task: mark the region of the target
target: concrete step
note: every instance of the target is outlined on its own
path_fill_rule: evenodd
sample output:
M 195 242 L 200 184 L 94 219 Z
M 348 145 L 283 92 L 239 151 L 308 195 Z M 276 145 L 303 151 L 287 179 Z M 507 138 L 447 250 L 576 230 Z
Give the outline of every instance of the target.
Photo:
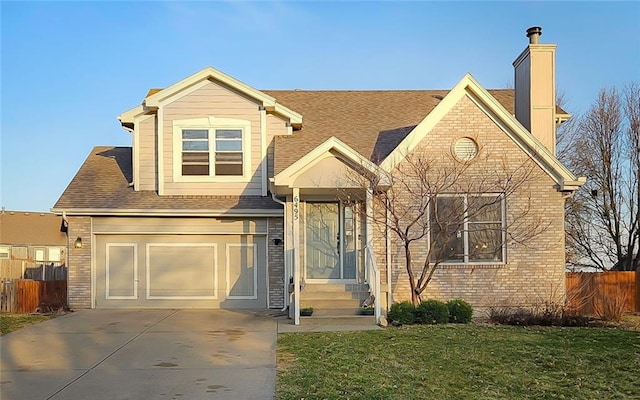
M 354 299 L 363 301 L 369 297 L 369 292 L 352 292 L 338 291 L 334 292 L 324 291 L 313 291 L 309 292 L 305 291 L 301 291 L 300 296 L 301 300 L 338 300 L 336 299 L 345 300 Z
M 303 308 L 308 307 L 312 307 L 315 309 L 330 308 L 334 308 L 336 309 L 341 308 L 354 309 L 358 309 L 362 303 L 362 300 L 356 299 L 318 299 L 312 300 L 306 299 L 301 297 L 300 302 L 300 307 Z
M 305 283 L 303 288 L 303 292 L 364 292 L 368 292 L 369 288 L 367 284 L 340 284 L 326 283 L 328 284 Z
M 300 317 L 300 321 L 301 325 L 316 325 L 320 326 L 335 325 L 346 325 L 350 326 L 365 325 L 375 325 L 375 320 L 374 316 L 316 316 L 315 311 L 314 315 L 310 317 Z
M 318 307 L 314 307 L 314 311 L 312 317 L 345 317 L 349 316 L 370 317 L 360 315 L 360 307 L 353 307 L 345 308 L 347 307 L 340 308 Z

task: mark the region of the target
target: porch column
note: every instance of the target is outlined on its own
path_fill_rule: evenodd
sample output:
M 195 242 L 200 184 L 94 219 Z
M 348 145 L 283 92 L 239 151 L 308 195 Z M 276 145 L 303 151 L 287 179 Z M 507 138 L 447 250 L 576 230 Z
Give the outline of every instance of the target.
M 380 303 L 380 274 L 376 264 L 374 248 L 373 247 L 374 212 L 373 207 L 373 188 L 367 188 L 366 195 L 366 201 L 365 205 L 366 209 L 366 245 L 367 247 L 366 258 L 368 277 L 367 277 L 369 285 L 373 292 L 374 297 L 374 313 L 376 322 L 377 324 L 381 316 Z
M 300 241 L 300 203 L 299 188 L 293 188 L 292 201 L 293 209 L 292 207 L 293 233 L 293 272 L 294 294 L 294 324 L 299 326 L 300 322 L 300 276 L 301 278 L 300 269 L 300 261 L 299 257 Z

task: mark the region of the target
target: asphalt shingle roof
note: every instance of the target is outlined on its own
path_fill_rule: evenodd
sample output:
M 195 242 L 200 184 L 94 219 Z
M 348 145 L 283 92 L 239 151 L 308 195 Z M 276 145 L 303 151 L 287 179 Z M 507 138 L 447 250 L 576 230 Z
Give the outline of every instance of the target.
M 54 210 L 77 209 L 124 209 L 155 210 L 159 209 L 186 210 L 226 210 L 269 209 L 273 210 L 282 209 L 281 205 L 273 201 L 270 197 L 252 196 L 200 196 L 196 195 L 188 196 L 160 196 L 154 191 L 135 191 L 129 184 L 132 180 L 132 149 L 128 147 L 116 147 L 100 146 L 93 149 L 78 172 L 54 206 Z
M 280 172 L 332 136 L 338 138 L 367 158 L 375 162 L 380 162 L 396 147 L 412 129 L 428 115 L 449 92 L 449 90 L 359 91 L 308 91 L 296 90 L 290 91 L 267 90 L 263 92 L 275 98 L 278 102 L 303 115 L 303 128 L 290 136 L 278 136 L 275 140 L 275 174 Z M 488 90 L 510 113 L 514 114 L 514 90 Z
M 62 221 L 60 217 L 50 213 L 31 212 L 3 210 L 0 214 L 0 244 L 21 245 L 40 245 L 63 246 L 67 244 L 66 235 L 60 230 Z
M 280 172 L 329 138 L 335 136 L 372 161 L 381 162 L 419 122 L 426 117 L 447 94 L 450 90 L 352 91 L 263 90 L 281 104 L 303 115 L 302 129 L 289 136 L 276 136 L 275 141 L 275 174 Z M 55 210 L 88 208 L 93 209 L 140 209 L 211 210 L 282 209 L 281 205 L 268 197 L 254 196 L 160 196 L 154 191 L 134 191 L 132 185 L 132 150 L 128 147 L 95 147 L 54 207 Z M 509 89 L 489 91 L 510 113 L 514 114 L 514 91 Z M 151 89 L 149 95 L 162 89 Z

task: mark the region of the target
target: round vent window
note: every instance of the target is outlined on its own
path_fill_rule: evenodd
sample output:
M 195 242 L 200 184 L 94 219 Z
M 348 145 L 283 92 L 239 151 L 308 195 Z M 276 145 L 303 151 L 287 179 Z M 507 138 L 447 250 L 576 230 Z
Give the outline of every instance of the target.
M 456 141 L 454 148 L 455 155 L 459 160 L 464 161 L 469 161 L 475 158 L 478 152 L 478 147 L 476 143 L 473 139 L 464 137 L 466 138 L 461 138 Z

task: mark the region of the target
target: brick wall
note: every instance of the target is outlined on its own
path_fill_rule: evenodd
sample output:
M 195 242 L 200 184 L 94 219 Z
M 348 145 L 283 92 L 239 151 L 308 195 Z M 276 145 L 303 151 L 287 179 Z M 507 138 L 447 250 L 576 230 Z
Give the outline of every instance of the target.
M 413 153 L 434 164 L 434 169 L 451 167 L 456 162 L 452 158 L 453 145 L 459 137 L 471 137 L 479 144 L 480 152 L 469 168 L 462 173 L 458 180 L 462 192 L 497 192 L 492 182 L 496 176 L 504 175 L 515 168 L 530 171 L 524 184 L 519 185 L 517 193 L 506 198 L 508 234 L 514 234 L 516 240 L 508 240 L 507 265 L 454 265 L 440 266 L 422 297 L 446 300 L 457 297 L 467 300 L 477 308 L 496 306 L 524 306 L 546 301 L 562 301 L 564 294 L 564 199 L 554 186 L 555 182 L 545 173 L 481 110 L 469 98 L 464 97 L 433 129 Z M 391 270 L 394 301 L 410 300 L 410 294 L 408 277 L 406 272 L 404 254 L 394 234 L 390 233 L 393 240 Z M 412 248 L 415 264 L 419 266 L 428 251 L 426 238 L 424 244 L 416 243 Z M 528 231 L 537 226 L 544 232 L 517 243 L 519 238 L 525 238 Z M 413 271 L 419 274 L 421 268 Z
M 68 238 L 69 242 L 68 267 L 68 299 L 69 307 L 73 309 L 86 309 L 91 308 L 91 252 L 92 246 L 91 217 L 80 217 L 68 216 L 69 223 Z M 82 248 L 75 248 L 74 243 L 79 236 L 82 240 Z
M 270 308 L 278 308 L 280 309 L 284 307 L 284 225 L 284 218 L 269 218 L 268 223 L 268 234 L 267 238 L 268 254 L 269 298 Z M 282 241 L 278 244 L 273 244 L 276 237 Z

